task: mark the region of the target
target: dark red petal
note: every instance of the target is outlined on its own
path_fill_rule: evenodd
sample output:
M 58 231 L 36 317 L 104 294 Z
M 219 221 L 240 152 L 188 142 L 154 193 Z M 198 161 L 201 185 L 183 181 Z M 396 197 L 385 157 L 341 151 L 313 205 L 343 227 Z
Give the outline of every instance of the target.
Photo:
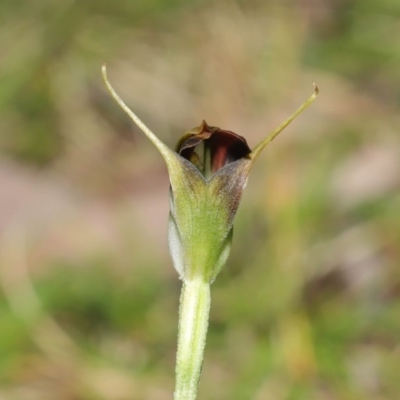
M 199 144 L 204 141 L 206 146 L 211 150 L 211 169 L 214 173 L 225 165 L 235 161 L 244 157 L 251 153 L 251 150 L 247 144 L 246 140 L 241 136 L 233 132 L 221 129 L 217 127 L 208 126 L 204 120 L 201 125 L 193 129 L 183 136 L 177 147 L 177 152 L 183 157 L 191 161 L 195 148 Z

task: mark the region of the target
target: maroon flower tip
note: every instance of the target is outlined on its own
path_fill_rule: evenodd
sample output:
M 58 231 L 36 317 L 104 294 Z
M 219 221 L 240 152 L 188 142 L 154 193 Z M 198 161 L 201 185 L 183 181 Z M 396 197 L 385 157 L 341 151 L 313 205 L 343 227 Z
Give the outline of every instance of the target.
M 221 129 L 217 127 L 210 126 L 203 120 L 200 126 L 194 128 L 182 137 L 177 146 L 177 153 L 194 164 L 201 170 L 206 171 L 207 167 L 214 173 L 226 165 L 245 157 L 251 153 L 251 150 L 243 137 L 233 132 Z M 204 160 L 202 162 L 196 148 L 202 142 L 204 146 L 203 156 Z M 208 161 L 205 155 L 209 151 L 210 157 Z M 207 166 L 203 164 L 208 163 L 210 164 Z

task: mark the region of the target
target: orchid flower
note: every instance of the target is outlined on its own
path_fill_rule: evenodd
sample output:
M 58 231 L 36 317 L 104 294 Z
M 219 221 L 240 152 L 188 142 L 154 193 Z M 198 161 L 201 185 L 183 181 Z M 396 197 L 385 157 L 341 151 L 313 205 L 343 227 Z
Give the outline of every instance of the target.
M 166 145 L 132 112 L 115 91 L 107 79 L 105 64 L 102 69 L 103 80 L 112 96 L 121 107 L 157 148 L 164 159 L 169 173 L 170 183 L 170 214 L 168 228 L 168 241 L 173 264 L 183 282 L 180 304 L 180 309 L 176 374 L 175 400 L 195 400 L 204 354 L 210 306 L 210 286 L 226 262 L 230 252 L 234 220 L 251 168 L 261 152 L 276 136 L 313 102 L 319 91 L 315 84 L 313 94 L 285 121 L 252 150 L 244 138 L 233 132 L 209 125 L 204 121 L 197 127 L 187 132 L 179 141 L 175 152 Z

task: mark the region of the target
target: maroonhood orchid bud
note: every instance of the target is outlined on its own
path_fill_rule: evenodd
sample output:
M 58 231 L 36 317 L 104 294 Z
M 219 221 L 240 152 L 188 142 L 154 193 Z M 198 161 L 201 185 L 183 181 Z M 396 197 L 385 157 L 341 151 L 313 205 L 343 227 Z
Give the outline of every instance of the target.
M 251 151 L 244 138 L 232 132 L 209 126 L 204 120 L 201 125 L 185 134 L 179 142 L 177 148 L 177 152 L 180 156 L 181 164 L 185 171 L 186 179 L 177 183 L 171 177 L 171 208 L 169 224 L 169 239 L 170 249 L 174 264 L 182 279 L 192 279 L 198 276 L 208 282 L 212 282 L 226 261 L 230 251 L 232 237 L 233 221 L 246 183 L 251 161 L 249 155 Z
M 225 263 L 229 255 L 232 237 L 233 223 L 251 167 L 254 161 L 264 147 L 300 113 L 312 102 L 318 91 L 316 87 L 312 96 L 286 121 L 264 140 L 252 151 L 244 138 L 232 132 L 208 125 L 205 121 L 185 134 L 178 143 L 176 151 L 172 150 L 153 134 L 119 97 L 111 86 L 107 79 L 105 66 L 103 66 L 103 78 L 108 89 L 114 98 L 159 150 L 167 165 L 171 185 L 170 196 L 171 207 L 168 230 L 169 246 L 174 266 L 183 281 L 199 278 L 206 282 L 211 283 Z

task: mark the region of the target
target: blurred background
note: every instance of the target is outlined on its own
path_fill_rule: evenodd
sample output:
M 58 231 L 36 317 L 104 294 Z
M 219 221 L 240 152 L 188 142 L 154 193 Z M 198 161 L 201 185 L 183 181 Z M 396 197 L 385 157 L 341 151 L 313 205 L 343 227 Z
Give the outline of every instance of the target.
M 199 399 L 316 400 L 400 399 L 400 56 L 400 0 L 201 1 L 159 0 L 82 1 L 64 0 L 16 1 L 0 1 L 0 400 L 101 400 L 172 399 L 180 284 L 167 251 L 168 178 L 162 157 L 107 94 L 101 81 L 100 66 L 107 61 L 109 78 L 123 99 L 167 145 L 174 146 L 182 134 L 205 119 L 209 123 L 244 135 L 252 147 L 312 93 L 312 81 L 317 82 L 321 91 L 317 101 L 266 149 L 254 167 L 236 220 L 232 256 L 212 287 L 213 303 Z

